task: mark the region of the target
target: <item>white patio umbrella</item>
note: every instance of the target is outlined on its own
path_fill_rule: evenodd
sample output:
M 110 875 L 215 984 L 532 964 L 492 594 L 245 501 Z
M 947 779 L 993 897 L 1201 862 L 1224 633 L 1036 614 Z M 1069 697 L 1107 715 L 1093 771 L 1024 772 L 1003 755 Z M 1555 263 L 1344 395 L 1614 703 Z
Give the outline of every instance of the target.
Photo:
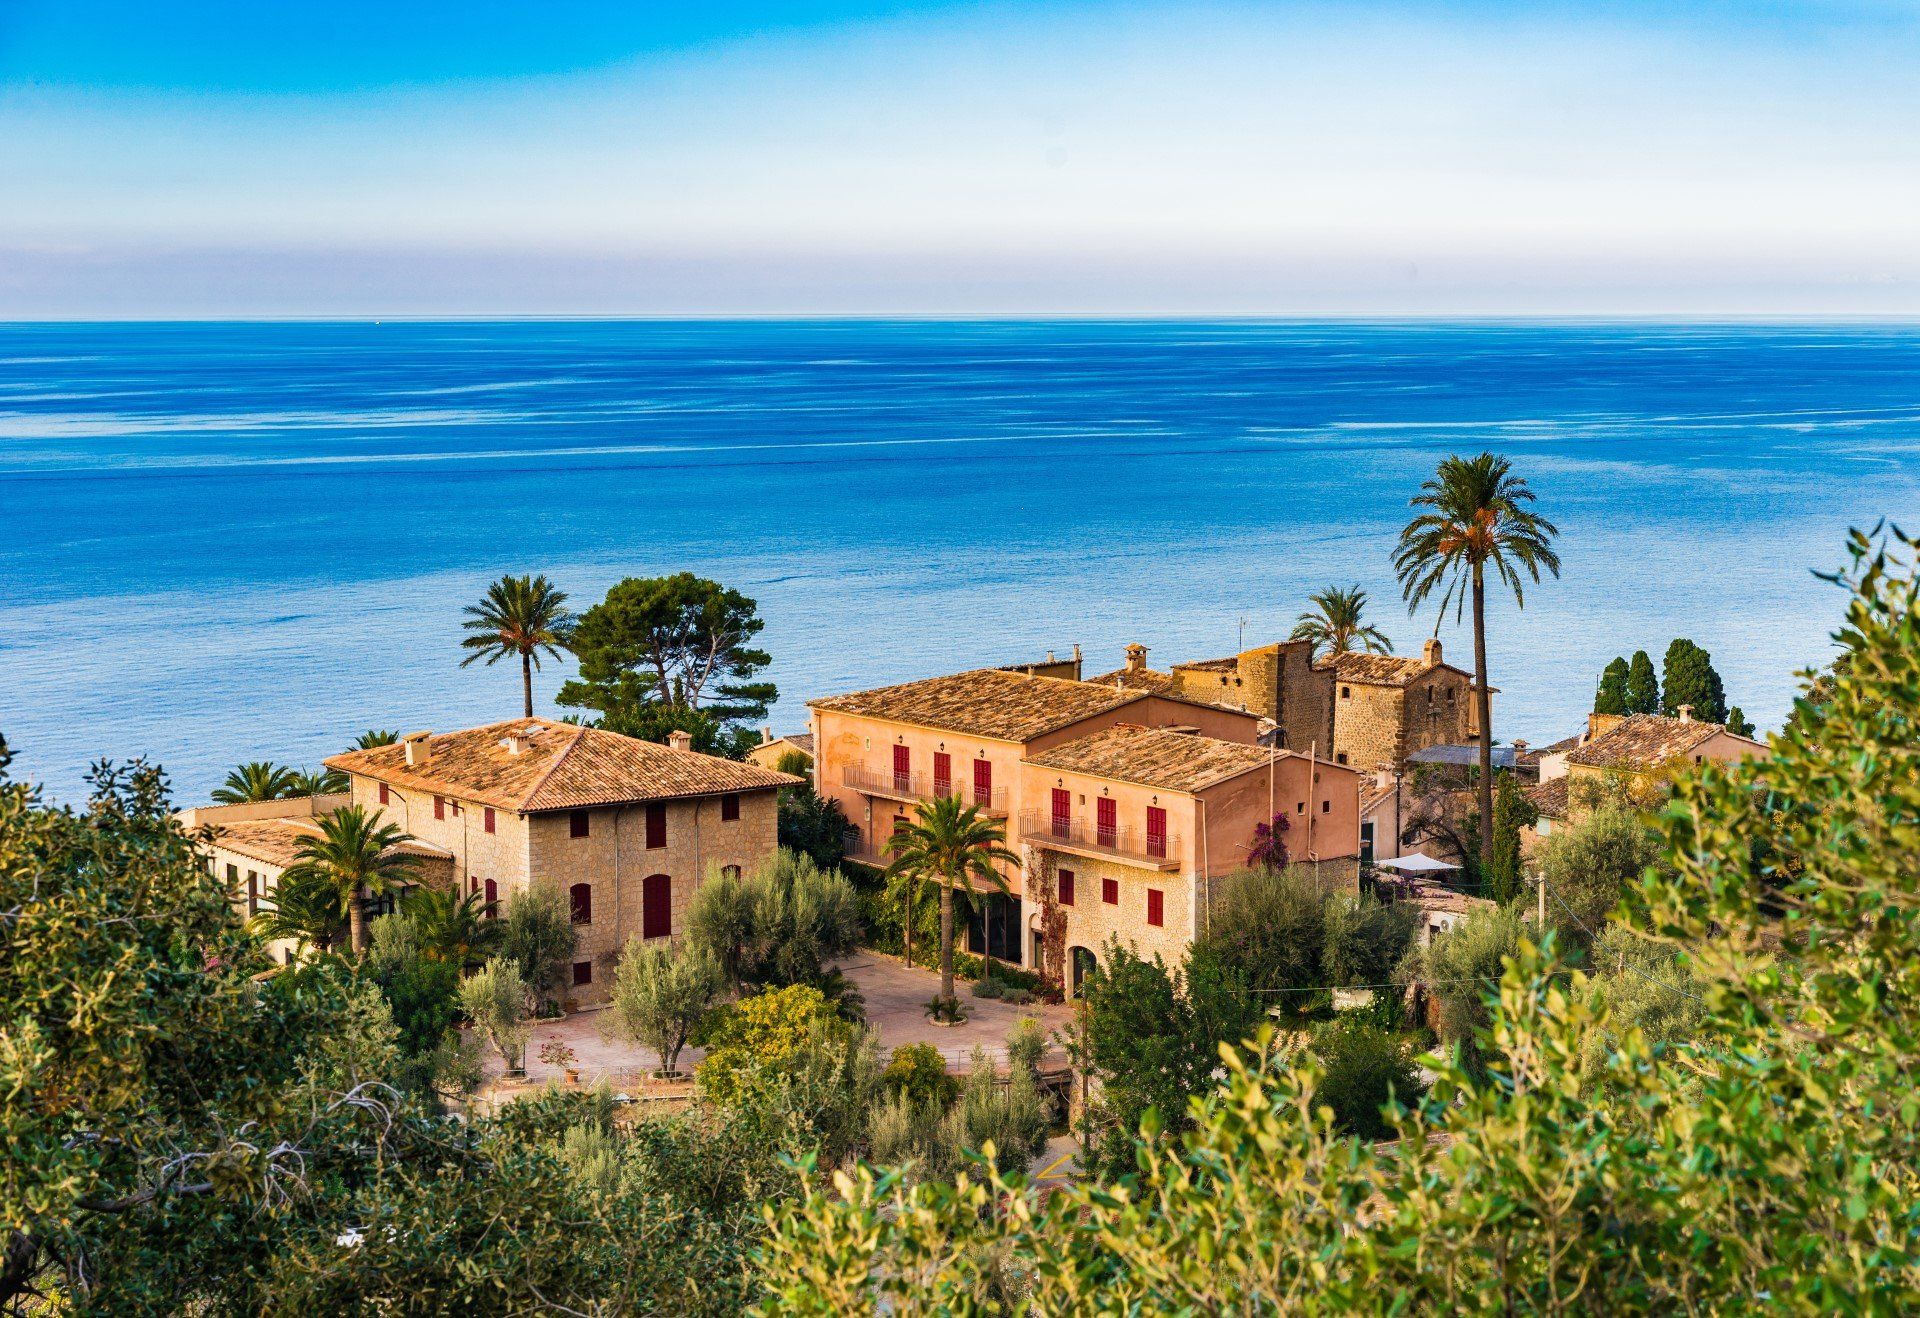
M 1376 863 L 1379 867 L 1395 869 L 1405 873 L 1414 874 L 1459 870 L 1460 866 L 1441 861 L 1419 852 L 1414 852 L 1402 856 L 1380 860 Z

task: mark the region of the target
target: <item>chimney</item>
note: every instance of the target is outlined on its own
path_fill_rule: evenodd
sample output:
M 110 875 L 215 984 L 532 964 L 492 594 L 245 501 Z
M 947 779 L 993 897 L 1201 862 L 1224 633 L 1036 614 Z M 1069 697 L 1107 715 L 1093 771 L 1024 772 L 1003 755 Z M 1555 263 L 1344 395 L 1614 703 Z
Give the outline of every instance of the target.
M 1049 666 L 1056 662 L 1056 655 L 1055 651 L 1050 649 L 1047 653 L 1046 662 Z
M 775 740 L 771 725 L 765 725 L 762 730 L 762 745 L 769 745 Z
M 1689 704 L 1683 704 L 1677 707 L 1677 714 L 1680 722 L 1685 723 L 1690 723 L 1693 721 L 1692 716 L 1692 706 Z
M 430 731 L 422 731 L 407 735 L 402 742 L 406 765 L 413 767 L 425 765 L 430 760 Z
M 672 750 L 686 752 L 691 750 L 692 738 L 690 732 L 683 729 L 676 729 L 669 732 L 667 739 L 667 743 Z
M 1438 667 L 1442 662 L 1442 645 L 1437 637 L 1430 637 L 1423 643 L 1423 663 L 1428 668 Z
M 1130 643 L 1125 648 L 1125 654 L 1126 660 L 1125 671 L 1129 673 L 1145 672 L 1146 666 L 1147 647 L 1138 643 Z
M 516 731 L 508 734 L 500 741 L 509 756 L 518 756 L 523 754 L 528 750 L 530 743 L 524 732 Z

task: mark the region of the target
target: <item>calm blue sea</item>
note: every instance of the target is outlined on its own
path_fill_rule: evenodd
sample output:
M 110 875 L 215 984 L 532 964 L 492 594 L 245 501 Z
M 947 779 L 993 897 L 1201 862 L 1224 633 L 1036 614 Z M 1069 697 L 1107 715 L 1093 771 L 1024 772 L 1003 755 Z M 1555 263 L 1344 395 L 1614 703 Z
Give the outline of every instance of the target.
M 201 799 L 233 762 L 257 756 L 310 765 L 367 726 L 451 728 L 517 713 L 515 672 L 457 667 L 460 608 L 501 572 L 546 571 L 586 605 L 622 576 L 693 569 L 757 597 L 783 698 L 775 723 L 798 728 L 806 697 L 973 665 L 1031 659 L 1081 643 L 1095 672 L 1137 638 L 1156 664 L 1231 651 L 1285 633 L 1312 588 L 1355 581 L 1373 592 L 1378 621 L 1407 649 L 1435 625 L 1398 605 L 1388 555 L 1418 483 L 1444 454 L 1490 446 L 1512 456 L 1561 528 L 1565 576 L 1494 610 L 1496 733 L 1541 742 L 1572 730 L 1607 657 L 1686 634 L 1710 649 L 1735 701 L 1765 726 L 1785 716 L 1797 668 L 1824 659 L 1841 598 L 1811 571 L 1839 565 L 1845 528 L 1887 517 L 1920 524 L 1920 326 L 1462 323 L 589 322 L 0 325 L 0 730 L 18 754 L 14 771 L 74 800 L 92 758 L 148 755 L 169 767 L 181 799 Z M 1465 633 L 1446 627 L 1450 655 L 1467 658 Z

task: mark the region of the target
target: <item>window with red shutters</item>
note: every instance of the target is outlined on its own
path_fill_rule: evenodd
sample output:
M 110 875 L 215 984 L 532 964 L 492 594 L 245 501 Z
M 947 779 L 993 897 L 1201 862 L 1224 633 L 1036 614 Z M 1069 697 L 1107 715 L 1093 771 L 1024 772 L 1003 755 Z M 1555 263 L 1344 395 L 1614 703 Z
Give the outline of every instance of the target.
M 493 807 L 485 807 L 483 814 L 483 825 L 485 833 L 492 834 L 496 832 L 496 815 Z
M 645 823 L 645 847 L 649 849 L 664 848 L 667 844 L 667 806 L 663 803 L 653 803 L 646 806 Z
M 671 934 L 671 880 L 666 874 L 654 874 L 644 878 L 642 889 L 642 936 L 646 938 L 666 937 Z
M 569 837 L 574 838 L 584 838 L 590 836 L 590 812 L 586 810 L 576 810 L 569 813 Z
M 1075 904 L 1075 873 L 1070 870 L 1062 869 L 1057 872 L 1057 887 L 1059 903 L 1064 906 L 1071 906 Z
M 1112 797 L 1102 797 L 1097 799 L 1097 840 L 1099 845 L 1109 847 L 1115 846 L 1117 839 L 1117 803 Z
M 498 889 L 496 881 L 488 878 L 484 883 L 484 900 L 488 909 L 487 913 L 490 919 L 495 915 L 498 901 Z
M 720 812 L 722 821 L 737 821 L 740 817 L 740 795 L 732 793 L 722 795 L 721 800 Z
M 1164 926 L 1164 892 L 1156 889 L 1147 889 L 1147 923 L 1151 926 Z
M 1147 852 L 1150 857 L 1165 858 L 1167 850 L 1167 821 L 1165 808 L 1149 806 L 1146 811 Z
M 433 815 L 436 820 L 441 820 L 445 818 L 445 799 L 441 796 L 436 794 L 433 798 Z
M 577 986 L 591 985 L 592 980 L 592 961 L 577 961 L 572 964 L 572 985 Z
M 975 803 L 983 807 L 991 808 L 993 783 L 992 762 L 984 759 L 976 759 L 973 763 L 973 783 Z
M 1118 880 L 1111 878 L 1102 878 L 1102 900 L 1105 905 L 1119 905 L 1119 889 Z
M 1051 790 L 1051 809 L 1050 814 L 1051 830 L 1054 835 L 1060 837 L 1067 837 L 1071 831 L 1071 794 L 1067 789 L 1057 788 Z
M 952 794 L 951 756 L 945 752 L 936 752 L 933 757 L 933 789 L 936 796 L 944 797 Z
M 385 805 L 390 804 L 390 792 L 389 785 L 383 782 L 378 785 L 378 800 L 381 805 Z
M 903 792 L 909 789 L 911 777 L 911 756 L 909 747 L 896 744 L 892 749 L 892 770 L 895 789 Z
M 569 898 L 571 921 L 575 924 L 590 924 L 592 920 L 592 896 L 591 885 L 587 883 L 575 883 L 569 889 Z

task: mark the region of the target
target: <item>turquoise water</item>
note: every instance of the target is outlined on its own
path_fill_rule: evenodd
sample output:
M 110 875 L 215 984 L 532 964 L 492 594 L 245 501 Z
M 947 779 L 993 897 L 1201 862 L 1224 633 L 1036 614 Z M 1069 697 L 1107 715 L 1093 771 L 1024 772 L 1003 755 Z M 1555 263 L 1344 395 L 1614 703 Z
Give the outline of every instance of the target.
M 1844 529 L 1885 516 L 1920 524 L 1920 325 L 667 322 L 0 325 L 0 725 L 22 774 L 71 799 L 90 759 L 145 754 L 167 765 L 182 799 L 200 799 L 235 761 L 263 756 L 310 765 L 367 726 L 449 728 L 517 713 L 516 673 L 456 667 L 459 609 L 501 572 L 545 571 L 587 604 L 620 576 L 694 569 L 758 598 L 784 699 L 775 723 L 797 728 L 808 696 L 1084 645 L 1094 671 L 1119 665 L 1121 645 L 1138 638 L 1157 664 L 1236 649 L 1284 633 L 1312 588 L 1356 581 L 1373 591 L 1381 625 L 1407 651 L 1434 625 L 1398 605 L 1388 557 L 1410 495 L 1445 453 L 1489 446 L 1513 456 L 1561 527 L 1565 577 L 1494 611 L 1496 734 L 1544 742 L 1572 729 L 1608 656 L 1687 634 L 1711 650 L 1735 701 L 1766 726 L 1788 710 L 1795 668 L 1823 659 L 1840 600 L 1811 570 L 1838 566 Z M 1465 633 L 1447 627 L 1450 658 L 1470 655 Z

